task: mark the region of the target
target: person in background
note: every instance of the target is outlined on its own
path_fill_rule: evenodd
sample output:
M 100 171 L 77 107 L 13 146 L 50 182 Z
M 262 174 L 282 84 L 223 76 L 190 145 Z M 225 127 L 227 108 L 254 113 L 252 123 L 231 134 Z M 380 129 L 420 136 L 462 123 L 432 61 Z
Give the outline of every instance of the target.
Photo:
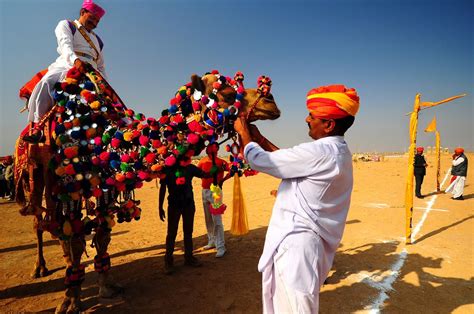
M 13 161 L 9 161 L 8 165 L 6 166 L 5 173 L 5 179 L 6 181 L 9 198 L 10 201 L 13 201 L 15 197 L 14 175 L 14 172 Z
M 451 182 L 446 191 L 452 193 L 452 199 L 457 200 L 464 200 L 463 194 L 468 167 L 468 160 L 464 152 L 464 148 L 459 147 L 454 150 L 451 172 L 452 177 Z
M 415 187 L 415 194 L 417 198 L 424 198 L 424 197 L 421 193 L 421 189 L 424 177 L 426 174 L 426 170 L 427 164 L 425 159 L 423 155 L 424 149 L 423 147 L 417 147 L 416 150 L 414 165 L 414 173 L 416 186 Z
M 213 201 L 212 191 L 210 190 L 211 184 L 218 185 L 222 188 L 223 182 L 231 177 L 228 175 L 224 177 L 225 171 L 229 171 L 229 166 L 227 162 L 217 156 L 219 145 L 216 143 L 212 143 L 207 146 L 206 151 L 207 155 L 199 161 L 198 166 L 202 171 L 210 176 L 207 178 L 202 178 L 202 196 L 203 206 L 208 237 L 208 243 L 203 249 L 210 249 L 216 247 L 217 250 L 216 257 L 219 258 L 224 256 L 226 252 L 224 233 L 224 229 L 222 221 L 222 214 L 211 214 L 210 208 Z
M 195 210 L 195 206 L 192 183 L 192 180 L 195 176 L 201 178 L 205 176 L 204 172 L 191 163 L 184 167 L 170 166 L 165 169 L 165 177 L 160 180 L 159 201 L 158 210 L 159 208 L 159 217 L 163 222 L 166 218 L 164 209 L 163 209 L 166 192 L 168 189 L 168 218 L 166 242 L 165 265 L 165 274 L 172 274 L 175 270 L 173 256 L 178 227 L 181 216 L 183 217 L 183 226 L 185 257 L 185 265 L 194 267 L 198 267 L 202 265 L 200 261 L 193 255 L 193 242 L 192 238 Z M 178 172 L 181 176 L 176 176 Z

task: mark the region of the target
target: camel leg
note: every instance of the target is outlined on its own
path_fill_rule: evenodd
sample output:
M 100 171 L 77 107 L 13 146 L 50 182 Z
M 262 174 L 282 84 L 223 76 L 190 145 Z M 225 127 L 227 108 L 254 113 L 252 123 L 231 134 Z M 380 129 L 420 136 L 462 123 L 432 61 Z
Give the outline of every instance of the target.
M 37 259 L 35 263 L 34 269 L 31 275 L 32 278 L 36 278 L 43 277 L 47 276 L 49 272 L 46 266 L 46 263 L 43 254 L 43 231 L 40 225 L 42 221 L 42 215 L 40 214 L 34 217 L 34 229 L 36 233 L 37 243 Z
M 43 219 L 41 211 L 35 215 L 34 222 L 34 229 L 36 234 L 37 242 L 37 259 L 35 263 L 34 269 L 31 275 L 34 278 L 44 277 L 48 274 L 48 270 L 46 264 L 43 253 L 43 236 L 42 223 Z M 30 200 L 32 205 L 38 208 L 41 207 L 43 195 L 43 193 L 45 186 L 45 180 L 42 174 L 43 170 L 42 171 L 43 166 L 38 166 L 40 167 L 34 170 L 34 177 L 35 183 L 33 191 L 31 191 L 31 198 Z
M 60 243 L 63 250 L 64 256 L 67 266 L 65 280 L 66 291 L 65 292 L 65 296 L 62 302 L 57 307 L 55 313 L 79 313 L 81 310 L 81 285 L 85 277 L 85 265 L 81 264 L 81 257 L 84 250 L 84 240 L 82 237 L 74 235 L 68 240 L 60 240 Z
M 97 252 L 97 254 L 94 259 L 94 263 L 95 269 L 98 274 L 99 297 L 104 298 L 113 298 L 117 296 L 123 292 L 123 287 L 115 283 L 114 283 L 113 279 L 110 274 L 110 258 L 107 252 L 108 246 L 111 240 L 110 231 L 100 227 L 96 229 L 96 234 L 94 240 Z

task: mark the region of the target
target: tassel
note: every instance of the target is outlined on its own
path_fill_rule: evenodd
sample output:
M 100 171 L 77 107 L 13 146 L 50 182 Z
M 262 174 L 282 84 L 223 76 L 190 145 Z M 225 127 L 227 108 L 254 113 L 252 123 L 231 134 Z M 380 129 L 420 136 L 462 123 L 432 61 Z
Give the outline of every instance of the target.
M 240 178 L 237 172 L 234 176 L 233 204 L 233 213 L 231 229 L 231 234 L 236 235 L 243 235 L 249 232 L 247 216 L 245 205 L 240 182 Z

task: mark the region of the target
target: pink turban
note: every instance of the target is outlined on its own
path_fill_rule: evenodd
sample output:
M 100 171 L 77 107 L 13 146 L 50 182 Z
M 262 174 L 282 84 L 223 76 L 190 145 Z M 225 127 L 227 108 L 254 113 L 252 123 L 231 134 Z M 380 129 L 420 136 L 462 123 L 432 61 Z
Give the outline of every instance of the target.
M 101 7 L 93 2 L 93 0 L 84 0 L 83 5 L 82 3 L 82 8 L 85 9 L 91 13 L 99 18 L 99 19 L 102 18 L 105 13 L 105 10 Z

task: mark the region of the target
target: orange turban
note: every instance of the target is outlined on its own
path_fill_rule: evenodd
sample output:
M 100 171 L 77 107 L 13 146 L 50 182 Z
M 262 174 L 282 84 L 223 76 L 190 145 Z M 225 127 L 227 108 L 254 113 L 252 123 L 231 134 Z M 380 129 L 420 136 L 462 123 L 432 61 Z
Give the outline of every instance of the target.
M 457 155 L 462 155 L 460 154 L 464 153 L 464 149 L 460 147 L 456 147 L 458 148 L 454 148 L 456 149 L 454 150 Z
M 328 86 L 322 86 L 310 90 L 307 95 L 307 107 L 311 114 L 315 117 L 323 119 L 338 119 L 350 116 L 355 116 L 359 109 L 359 98 L 355 89 L 353 88 L 347 88 L 343 85 L 330 85 Z

